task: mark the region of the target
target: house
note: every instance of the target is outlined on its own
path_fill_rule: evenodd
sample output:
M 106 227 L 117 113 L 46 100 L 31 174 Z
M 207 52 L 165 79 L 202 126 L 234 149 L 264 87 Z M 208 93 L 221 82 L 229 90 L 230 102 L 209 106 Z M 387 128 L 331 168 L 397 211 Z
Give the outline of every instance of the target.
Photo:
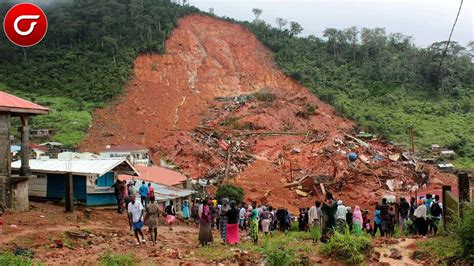
M 445 163 L 447 164 L 438 164 L 438 168 L 443 171 L 450 172 L 454 170 L 454 165 L 450 163 Z
M 452 158 L 456 156 L 456 155 L 455 151 L 451 150 L 442 150 L 440 153 L 441 156 L 445 158 Z
M 116 146 L 108 147 L 104 150 L 99 153 L 101 158 L 126 158 L 133 164 L 142 164 L 148 166 L 152 164 L 149 153 L 149 149 L 143 146 L 136 144 L 131 144 L 125 144 Z
M 176 171 L 170 170 L 162 167 L 154 166 L 135 165 L 136 169 L 140 174 L 140 178 L 148 182 L 153 182 L 155 183 L 179 188 L 188 189 L 192 187 L 191 182 L 187 177 L 180 173 Z
M 65 198 L 66 188 L 66 178 L 68 174 L 73 174 L 73 198 L 78 201 L 82 202 L 87 206 L 93 206 L 110 205 L 117 204 L 112 186 L 117 178 L 119 174 L 138 175 L 133 165 L 124 158 L 115 158 L 113 159 L 88 159 L 66 160 L 56 159 L 34 160 L 30 160 L 30 165 L 32 173 L 38 177 L 30 182 L 29 195 L 31 198 L 53 200 L 61 200 Z M 14 172 L 20 168 L 20 161 L 15 161 L 10 165 Z
M 30 136 L 33 138 L 48 138 L 52 136 L 54 134 L 55 130 L 51 129 L 30 129 Z
M 39 146 L 45 147 L 47 148 L 47 152 L 46 155 L 47 155 L 51 158 L 57 158 L 58 154 L 64 152 L 71 151 L 70 149 L 66 148 L 65 148 L 63 144 L 58 142 L 47 142 L 39 144 Z
M 147 186 L 149 182 L 154 189 L 155 199 L 158 203 L 160 208 L 163 210 L 168 205 L 170 201 L 173 201 L 174 207 L 175 205 L 176 212 L 180 213 L 183 202 L 185 201 L 192 202 L 192 196 L 198 192 L 193 190 L 187 189 L 183 189 L 175 187 L 159 184 L 142 179 L 142 177 L 136 177 L 129 175 L 120 175 L 119 178 L 121 180 L 125 180 L 128 182 L 135 181 L 135 187 L 138 192 L 138 190 L 144 180 Z
M 28 190 L 28 183 L 33 177 L 29 165 L 29 118 L 34 115 L 45 115 L 49 113 L 49 109 L 7 93 L 0 91 L 0 205 L 5 206 L 10 209 L 17 211 L 29 211 Z M 17 164 L 17 175 L 12 175 L 11 168 L 12 155 L 10 134 L 11 128 L 11 117 L 19 117 L 21 122 L 19 129 L 21 136 L 21 140 L 19 154 L 20 159 Z

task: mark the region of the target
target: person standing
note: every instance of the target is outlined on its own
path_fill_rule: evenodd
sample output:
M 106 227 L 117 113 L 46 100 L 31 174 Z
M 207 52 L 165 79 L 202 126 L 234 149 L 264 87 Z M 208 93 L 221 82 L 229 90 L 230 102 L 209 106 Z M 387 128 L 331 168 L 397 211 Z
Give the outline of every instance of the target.
M 174 201 L 170 201 L 170 203 L 166 206 L 165 211 L 167 216 L 166 217 L 166 221 L 169 226 L 169 230 L 172 231 L 172 226 L 175 220 L 175 214 L 176 216 L 175 208 L 173 202 Z
M 285 221 L 286 217 L 285 211 L 282 206 L 277 210 L 276 215 L 276 217 L 278 221 L 279 226 L 279 230 L 282 232 L 285 232 L 286 230 L 286 225 Z
M 122 189 L 123 185 L 122 181 L 121 181 L 117 178 L 115 182 L 112 186 L 114 189 L 114 194 L 117 201 L 117 212 L 121 214 L 123 213 L 122 200 L 123 202 L 123 193 Z
M 390 206 L 387 203 L 387 199 L 385 198 L 382 199 L 382 204 L 380 207 L 381 227 L 381 236 L 385 236 L 389 234 L 390 214 L 389 210 Z
M 407 224 L 409 216 L 410 206 L 408 202 L 405 198 L 402 197 L 400 200 L 400 216 L 402 223 L 402 227 L 405 232 L 407 228 Z
M 246 216 L 246 212 L 245 205 L 243 202 L 239 212 L 239 224 L 240 230 L 246 230 L 246 222 L 245 220 Z
M 426 223 L 427 215 L 427 208 L 425 204 L 427 199 L 423 198 L 422 203 L 421 201 L 418 207 L 417 207 L 414 213 L 415 220 L 417 231 L 418 234 L 424 236 L 422 237 L 426 237 L 427 229 L 427 221 Z
M 195 223 L 196 224 L 200 223 L 199 222 L 199 213 L 200 201 L 199 199 L 195 199 L 191 208 L 191 216 Z
M 236 202 L 232 200 L 230 203 L 230 209 L 226 212 L 227 222 L 226 242 L 229 244 L 237 244 L 239 241 L 239 210 L 236 206 Z
M 149 197 L 150 203 L 146 206 L 145 220 L 144 218 L 145 223 L 149 229 L 150 236 L 152 243 L 152 245 L 156 245 L 157 239 L 157 229 L 159 214 L 159 208 L 157 204 L 155 202 L 155 196 L 153 195 Z
M 353 226 L 355 235 L 358 236 L 362 235 L 363 220 L 362 213 L 359 206 L 355 206 L 355 208 L 352 217 Z
M 151 196 L 154 196 L 154 189 L 151 184 L 152 183 L 148 183 L 148 190 L 147 199 L 147 203 L 151 201 L 150 200 Z
M 202 211 L 199 218 L 200 229 L 199 230 L 199 235 L 198 239 L 201 245 L 204 246 L 208 244 L 209 243 L 213 242 L 212 230 L 211 225 L 212 216 L 211 215 L 209 206 L 213 204 L 211 200 L 204 200 L 202 204 Z
M 189 204 L 187 200 L 186 199 L 183 203 L 182 207 L 183 219 L 187 221 L 190 217 Z
M 270 230 L 271 216 L 270 212 L 267 210 L 266 206 L 264 206 L 262 207 L 262 211 L 260 214 L 261 223 L 262 227 L 262 232 L 266 235 L 268 234 Z
M 252 209 L 250 217 L 250 236 L 252 240 L 255 244 L 258 243 L 258 212 L 257 207 L 255 202 L 253 203 L 252 204 Z
M 127 208 L 129 221 L 130 229 L 134 231 L 135 236 L 137 240 L 137 245 L 140 245 L 140 242 L 145 243 L 146 241 L 141 230 L 143 225 L 143 223 L 144 209 L 142 204 L 134 198 L 132 198 L 130 203 L 129 203 Z M 142 238 L 141 242 L 139 236 L 139 234 Z
M 338 231 L 342 234 L 344 234 L 346 225 L 346 219 L 347 209 L 343 204 L 342 200 L 338 200 L 337 203 L 336 219 Z
M 353 215 L 352 210 L 350 206 L 349 206 L 345 209 L 347 210 L 346 215 L 346 222 L 348 226 L 349 230 L 349 232 L 352 232 L 353 230 Z
M 437 195 L 435 195 L 435 200 L 431 203 L 430 210 L 432 217 L 432 226 L 434 233 L 435 237 L 437 234 L 438 230 L 438 226 L 443 214 L 443 209 L 442 204 L 440 201 L 440 197 Z
M 377 229 L 378 231 L 379 229 L 382 236 L 381 223 L 380 210 L 380 206 L 378 203 L 375 208 L 374 219 L 374 227 L 372 235 L 373 237 L 377 233 Z
M 315 226 L 315 223 L 317 219 L 317 212 L 316 201 L 315 204 L 311 206 L 308 212 L 308 221 L 309 225 L 311 228 Z
M 145 181 L 142 181 L 142 185 L 139 188 L 139 192 L 141 200 L 142 205 L 146 208 L 147 200 L 148 193 L 149 191 Z
M 323 235 L 325 235 L 329 230 L 333 230 L 336 226 L 336 217 L 337 207 L 338 207 L 337 203 L 334 199 L 332 193 L 328 192 L 326 195 L 326 199 L 321 209 L 325 214 L 327 216 L 327 220 L 325 226 L 323 230 Z
M 223 204 L 222 205 L 219 211 L 219 228 L 222 240 L 225 243 L 227 239 L 227 219 L 226 212 L 230 210 L 229 203 L 229 199 L 225 198 L 222 201 Z

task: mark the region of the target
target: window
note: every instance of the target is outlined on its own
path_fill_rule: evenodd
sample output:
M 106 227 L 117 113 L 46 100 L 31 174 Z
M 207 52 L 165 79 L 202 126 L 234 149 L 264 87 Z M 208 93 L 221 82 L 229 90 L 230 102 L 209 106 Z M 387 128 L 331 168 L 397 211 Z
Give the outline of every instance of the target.
M 114 174 L 113 172 L 109 172 L 101 176 L 96 179 L 96 186 L 101 187 L 111 187 L 114 183 Z

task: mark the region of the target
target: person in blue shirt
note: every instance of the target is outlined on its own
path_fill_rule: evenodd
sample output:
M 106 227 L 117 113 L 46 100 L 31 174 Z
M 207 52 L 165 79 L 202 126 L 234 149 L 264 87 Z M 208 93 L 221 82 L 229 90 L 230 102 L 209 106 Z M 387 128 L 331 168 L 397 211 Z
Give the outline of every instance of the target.
M 377 232 L 377 230 L 380 230 L 382 236 L 381 221 L 380 213 L 381 215 L 380 206 L 377 204 L 375 213 L 374 218 L 374 226 L 372 234 L 374 237 Z
M 143 181 L 142 184 L 139 189 L 139 193 L 141 198 L 141 202 L 144 207 L 145 208 L 146 208 L 147 202 L 147 198 L 149 191 L 149 190 L 147 186 L 145 181 Z

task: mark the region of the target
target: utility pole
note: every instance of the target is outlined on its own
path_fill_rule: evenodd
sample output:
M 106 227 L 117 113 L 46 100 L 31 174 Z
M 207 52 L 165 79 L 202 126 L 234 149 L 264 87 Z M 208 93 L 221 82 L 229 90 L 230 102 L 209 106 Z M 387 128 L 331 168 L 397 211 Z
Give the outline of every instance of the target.
M 411 127 L 409 128 L 410 132 L 410 148 L 411 158 L 414 159 L 414 138 L 413 127 Z
M 468 204 L 470 201 L 470 187 L 469 178 L 467 172 L 461 172 L 459 173 L 458 174 L 458 179 L 459 199 L 459 215 L 461 219 L 464 217 L 464 210 L 466 205 L 466 201 Z
M 65 204 L 66 212 L 73 212 L 73 176 L 72 172 L 68 172 L 66 176 L 66 191 Z

